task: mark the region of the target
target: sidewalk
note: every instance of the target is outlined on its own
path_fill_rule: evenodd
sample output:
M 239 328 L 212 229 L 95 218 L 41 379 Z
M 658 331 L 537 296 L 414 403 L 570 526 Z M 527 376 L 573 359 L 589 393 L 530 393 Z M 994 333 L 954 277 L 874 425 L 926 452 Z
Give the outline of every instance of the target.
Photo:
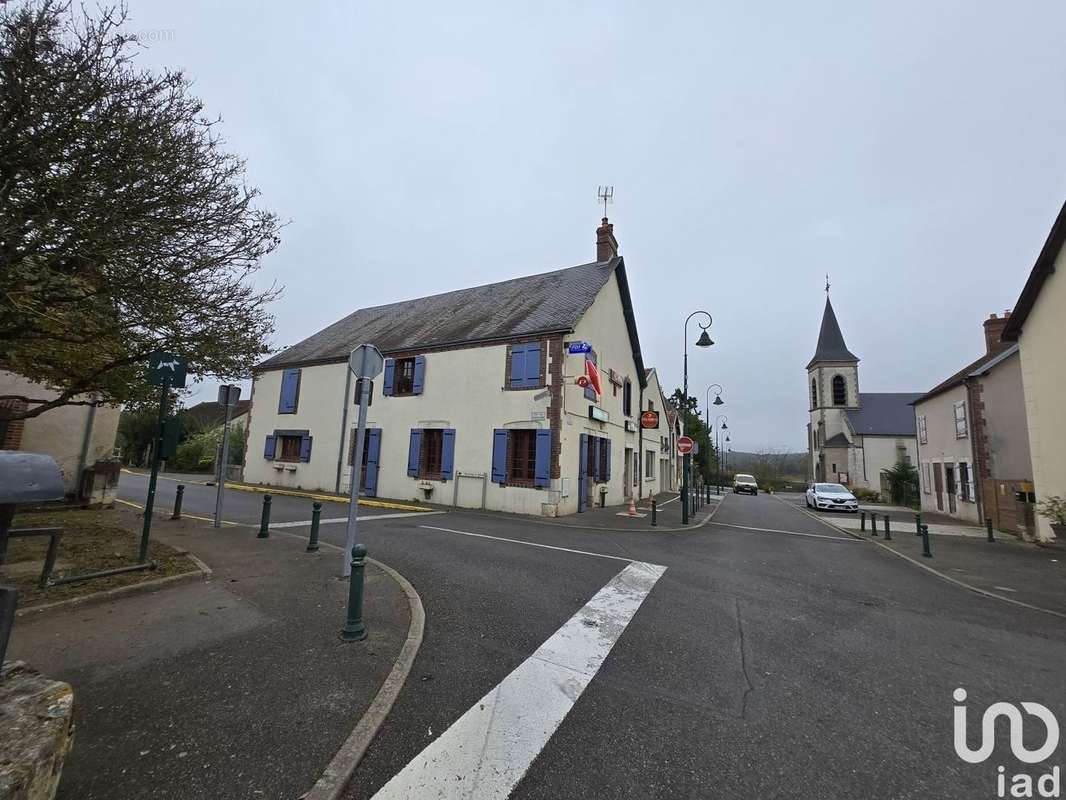
M 152 536 L 196 555 L 214 569 L 212 579 L 100 604 L 42 613 L 16 622 L 8 655 L 74 686 L 77 735 L 60 784 L 58 798 L 165 797 L 169 798 L 298 797 L 312 787 L 374 699 L 409 636 L 409 600 L 396 580 L 372 564 L 367 567 L 364 615 L 371 636 L 364 642 L 344 643 L 337 637 L 344 620 L 348 581 L 338 578 L 341 554 L 330 547 L 308 555 L 303 539 L 272 532 L 270 539 L 257 539 L 252 528 L 211 528 L 198 523 L 156 519 Z

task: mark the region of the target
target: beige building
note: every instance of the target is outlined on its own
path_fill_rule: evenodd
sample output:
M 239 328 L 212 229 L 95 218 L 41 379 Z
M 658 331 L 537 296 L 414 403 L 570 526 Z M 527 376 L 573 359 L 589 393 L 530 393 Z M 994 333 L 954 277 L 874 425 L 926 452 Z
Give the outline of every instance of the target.
M 1033 534 L 1032 506 L 1026 492 L 1032 479 L 1018 348 L 1000 337 L 1011 316 L 1007 311 L 1002 317 L 992 314 L 983 324 L 985 353 L 920 397 L 914 404 L 918 441 L 922 510 L 944 513 L 977 525 L 990 517 L 998 530 L 1025 537 Z
M 110 501 L 112 493 L 104 491 L 117 485 L 118 461 L 113 461 L 120 409 L 112 406 L 74 405 L 62 406 L 45 412 L 39 416 L 23 420 L 6 419 L 14 412 L 23 411 L 35 401 L 46 402 L 57 397 L 57 393 L 13 373 L 0 371 L 0 395 L 18 395 L 27 399 L 0 401 L 0 448 L 47 454 L 54 458 L 62 471 L 65 489 L 68 495 L 98 502 L 105 498 Z M 98 472 L 86 485 L 86 470 Z M 89 401 L 90 397 L 80 396 L 76 400 Z
M 263 362 L 254 371 L 244 479 L 259 484 L 347 492 L 357 463 L 362 492 L 369 495 L 529 514 L 560 515 L 582 511 L 594 504 L 619 504 L 644 491 L 639 418 L 647 383 L 623 259 L 619 256 L 612 226 L 605 220 L 597 232 L 597 261 L 580 266 L 358 311 Z M 385 371 L 374 383 L 365 449 L 357 461 L 354 452 L 354 384 L 346 362 L 351 348 L 364 342 L 376 345 L 386 357 Z M 594 373 L 599 375 L 600 393 L 577 382 Z M 661 391 L 649 401 L 661 403 Z
M 859 359 L 847 348 L 831 303 L 827 296 L 815 355 L 807 365 L 809 394 L 809 412 L 808 437 L 810 473 L 815 481 L 839 482 L 850 487 L 888 493 L 888 486 L 881 473 L 902 461 L 917 463 L 914 414 L 910 405 L 919 393 L 860 393 L 859 388 Z
M 667 402 L 655 369 L 650 367 L 646 372 L 647 385 L 642 396 L 642 405 L 640 419 L 642 445 L 644 454 L 641 465 L 641 497 L 676 491 L 678 486 L 680 460 L 677 454 L 676 442 L 678 435 L 675 430 L 676 414 L 672 416 L 667 413 L 673 409 Z M 655 417 L 655 427 L 644 427 L 646 419 L 650 425 L 651 416 L 645 417 L 646 411 Z
M 1027 425 L 1036 499 L 1041 500 L 1053 496 L 1066 497 L 1066 337 L 1066 204 L 1064 204 L 1038 257 L 1003 334 L 1005 340 L 1017 342 L 1019 346 Z M 1037 515 L 1038 538 L 1047 541 L 1055 537 L 1049 519 Z

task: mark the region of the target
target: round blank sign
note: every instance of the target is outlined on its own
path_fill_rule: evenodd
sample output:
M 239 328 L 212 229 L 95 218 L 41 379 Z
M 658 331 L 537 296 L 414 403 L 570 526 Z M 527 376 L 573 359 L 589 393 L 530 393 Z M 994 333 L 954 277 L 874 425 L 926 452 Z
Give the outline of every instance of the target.
M 375 346 L 368 344 L 363 344 L 354 348 L 351 352 L 349 360 L 350 369 L 357 378 L 363 378 L 372 379 L 382 372 L 384 364 L 384 359 L 381 353 Z

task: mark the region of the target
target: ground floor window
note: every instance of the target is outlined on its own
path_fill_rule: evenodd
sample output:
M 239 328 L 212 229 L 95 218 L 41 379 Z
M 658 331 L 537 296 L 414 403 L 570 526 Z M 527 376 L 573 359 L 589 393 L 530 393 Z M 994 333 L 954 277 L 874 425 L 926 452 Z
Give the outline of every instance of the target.
M 495 429 L 493 436 L 492 461 L 492 482 L 507 486 L 531 487 L 546 488 L 550 482 L 550 468 L 552 441 L 551 430 L 533 428 L 531 429 Z
M 973 497 L 970 472 L 968 463 L 959 463 L 958 467 L 959 475 L 959 480 L 960 498 L 964 501 L 973 501 Z
M 648 450 L 645 455 L 645 477 L 649 479 L 655 479 L 656 455 L 655 451 Z
M 423 429 L 421 440 L 420 467 L 419 478 L 440 480 L 441 475 L 443 440 L 443 429 Z
M 509 435 L 508 448 L 509 454 L 507 480 L 509 484 L 532 486 L 534 481 L 536 457 L 536 430 L 510 430 Z
M 455 435 L 455 429 L 446 428 L 423 428 L 410 430 L 407 474 L 411 477 L 426 480 L 450 480 L 453 474 Z
M 300 459 L 300 453 L 302 437 L 290 435 L 282 435 L 278 437 L 278 454 L 276 460 L 288 462 L 298 462 Z

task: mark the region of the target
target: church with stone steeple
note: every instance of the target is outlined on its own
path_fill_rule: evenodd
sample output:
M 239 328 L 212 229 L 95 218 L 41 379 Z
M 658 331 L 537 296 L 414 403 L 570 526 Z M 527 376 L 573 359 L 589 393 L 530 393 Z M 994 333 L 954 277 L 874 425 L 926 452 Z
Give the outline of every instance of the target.
M 810 421 L 808 425 L 809 473 L 815 481 L 835 482 L 858 488 L 887 493 L 887 485 L 881 473 L 902 460 L 917 464 L 916 426 L 913 403 L 922 393 L 863 393 L 859 391 L 859 359 L 847 347 L 827 292 L 827 296 L 815 354 L 807 365 Z

